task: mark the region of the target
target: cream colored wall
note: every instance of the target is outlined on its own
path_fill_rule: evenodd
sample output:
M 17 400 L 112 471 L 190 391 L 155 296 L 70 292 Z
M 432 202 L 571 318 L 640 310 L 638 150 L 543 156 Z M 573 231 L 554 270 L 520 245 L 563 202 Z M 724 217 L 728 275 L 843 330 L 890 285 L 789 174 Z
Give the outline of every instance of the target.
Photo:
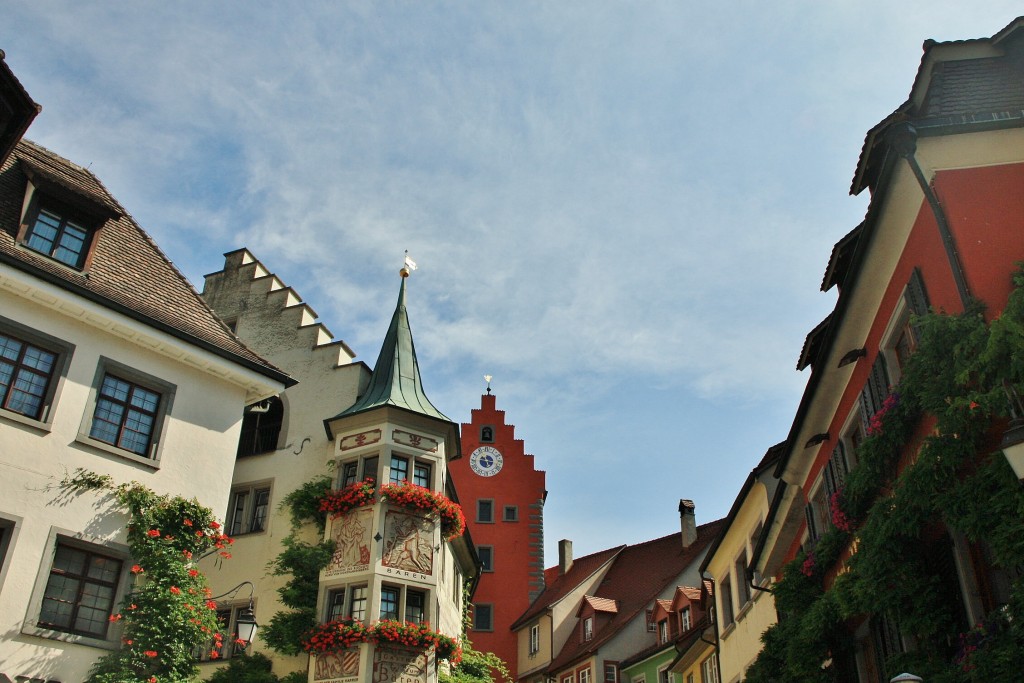
M 774 599 L 770 593 L 750 589 L 750 600 L 741 607 L 737 600 L 737 582 L 744 579 L 735 571 L 735 559 L 743 555 L 745 559 L 752 556 L 751 537 L 758 523 L 766 518 L 769 505 L 768 493 L 763 483 L 755 482 L 713 556 L 708 564 L 707 572 L 715 581 L 716 615 L 722 615 L 722 595 L 719 589 L 725 576 L 729 576 L 734 608 L 734 622 L 727 626 L 719 622 L 720 673 L 722 682 L 738 680 L 757 656 L 763 646 L 759 638 L 767 628 L 776 622 Z
M 135 480 L 159 492 L 193 497 L 217 511 L 226 506 L 242 409 L 248 395 L 276 393 L 280 387 L 199 349 L 186 349 L 197 362 L 174 360 L 167 351 L 180 346 L 182 342 L 124 317 L 0 266 L 0 315 L 28 328 L 75 345 L 48 427 L 38 428 L 0 414 L 0 478 L 3 482 L 0 500 L 0 517 L 16 522 L 0 575 L 0 674 L 10 677 L 26 676 L 65 681 L 81 681 L 94 660 L 106 652 L 81 637 L 40 631 L 34 626 L 52 557 L 57 532 L 124 552 L 126 516 L 97 494 L 61 496 L 55 487 L 65 475 L 80 468 L 111 476 L 117 483 Z M 176 386 L 172 408 L 162 432 L 158 465 L 120 456 L 77 440 L 84 419 L 93 415 L 90 394 L 101 355 Z M 113 629 L 108 647 L 118 643 Z
M 521 680 L 527 679 L 534 672 L 550 663 L 552 658 L 552 621 L 550 615 L 546 612 L 517 632 L 518 653 L 517 662 L 517 668 Z M 540 637 L 538 652 L 532 655 L 529 652 L 529 639 L 530 627 L 534 624 L 538 624 Z

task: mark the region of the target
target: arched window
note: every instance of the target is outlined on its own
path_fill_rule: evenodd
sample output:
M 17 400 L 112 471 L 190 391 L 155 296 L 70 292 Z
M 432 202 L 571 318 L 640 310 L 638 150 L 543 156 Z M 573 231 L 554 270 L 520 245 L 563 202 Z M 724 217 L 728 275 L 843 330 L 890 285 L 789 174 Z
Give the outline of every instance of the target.
M 237 453 L 237 457 L 244 457 L 274 451 L 277 447 L 284 415 L 284 408 L 282 400 L 276 396 L 262 402 L 246 407 L 243 418 L 241 434 Z

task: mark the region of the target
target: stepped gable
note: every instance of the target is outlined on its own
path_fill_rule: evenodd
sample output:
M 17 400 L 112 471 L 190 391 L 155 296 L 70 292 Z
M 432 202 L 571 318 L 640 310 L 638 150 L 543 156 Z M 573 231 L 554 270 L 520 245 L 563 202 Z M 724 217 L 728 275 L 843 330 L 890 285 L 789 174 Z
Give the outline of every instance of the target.
M 662 590 L 673 583 L 682 572 L 695 561 L 719 534 L 724 527 L 724 518 L 697 527 L 697 539 L 687 548 L 683 550 L 680 532 L 644 543 L 625 547 L 618 553 L 596 592 L 596 596 L 615 600 L 619 610 L 609 622 L 596 632 L 590 641 L 582 642 L 577 638 L 569 638 L 562 649 L 548 667 L 550 671 L 559 671 L 581 659 L 591 655 L 648 607 Z
M 0 261 L 151 326 L 286 384 L 294 383 L 286 374 L 249 348 L 226 328 L 177 268 L 91 172 L 30 141 L 21 140 L 0 171 Z M 87 268 L 83 271 L 74 270 L 16 243 L 28 178 L 62 201 L 86 206 L 92 214 L 102 214 L 103 221 Z
M 343 340 L 336 339 L 312 307 L 303 301 L 299 293 L 270 271 L 245 247 L 224 254 L 225 261 L 222 270 L 204 276 L 203 298 L 220 317 L 235 329 L 235 333 L 258 352 L 272 359 L 284 351 L 295 349 L 311 350 L 322 357 L 328 367 L 350 363 L 357 355 Z

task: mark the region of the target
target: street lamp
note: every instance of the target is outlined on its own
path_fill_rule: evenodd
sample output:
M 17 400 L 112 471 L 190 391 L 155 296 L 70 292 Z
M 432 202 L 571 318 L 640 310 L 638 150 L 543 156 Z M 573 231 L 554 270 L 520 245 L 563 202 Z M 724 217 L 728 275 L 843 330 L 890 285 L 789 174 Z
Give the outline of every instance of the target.
M 1009 402 L 1011 420 L 1009 426 L 1003 437 L 1001 448 L 1007 460 L 1019 479 L 1024 479 L 1024 406 L 1018 393 L 1013 385 L 1004 379 L 1003 387 Z
M 248 581 L 244 581 L 233 588 L 220 595 L 209 598 L 214 601 L 229 596 L 233 597 L 241 588 L 248 586 L 250 590 L 249 603 L 239 614 L 236 620 L 235 625 L 240 648 L 244 650 L 255 638 L 259 626 L 255 619 L 254 608 L 254 587 L 252 583 Z

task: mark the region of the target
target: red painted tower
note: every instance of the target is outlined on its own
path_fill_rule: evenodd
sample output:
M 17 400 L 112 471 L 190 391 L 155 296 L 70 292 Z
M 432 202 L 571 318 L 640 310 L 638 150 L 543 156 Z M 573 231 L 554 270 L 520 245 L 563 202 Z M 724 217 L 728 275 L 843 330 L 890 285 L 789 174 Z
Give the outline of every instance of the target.
M 473 540 L 483 565 L 483 570 L 474 596 L 473 626 L 468 635 L 476 650 L 498 654 L 508 665 L 514 681 L 516 677 L 517 641 L 510 627 L 544 588 L 543 504 L 546 496 L 545 471 L 535 469 L 534 456 L 525 454 L 523 440 L 515 438 L 515 425 L 505 424 L 505 412 L 496 409 L 496 400 L 488 384 L 487 393 L 481 397 L 481 407 L 472 411 L 471 422 L 460 425 L 463 457 L 449 462 L 449 471 L 457 490 Z

